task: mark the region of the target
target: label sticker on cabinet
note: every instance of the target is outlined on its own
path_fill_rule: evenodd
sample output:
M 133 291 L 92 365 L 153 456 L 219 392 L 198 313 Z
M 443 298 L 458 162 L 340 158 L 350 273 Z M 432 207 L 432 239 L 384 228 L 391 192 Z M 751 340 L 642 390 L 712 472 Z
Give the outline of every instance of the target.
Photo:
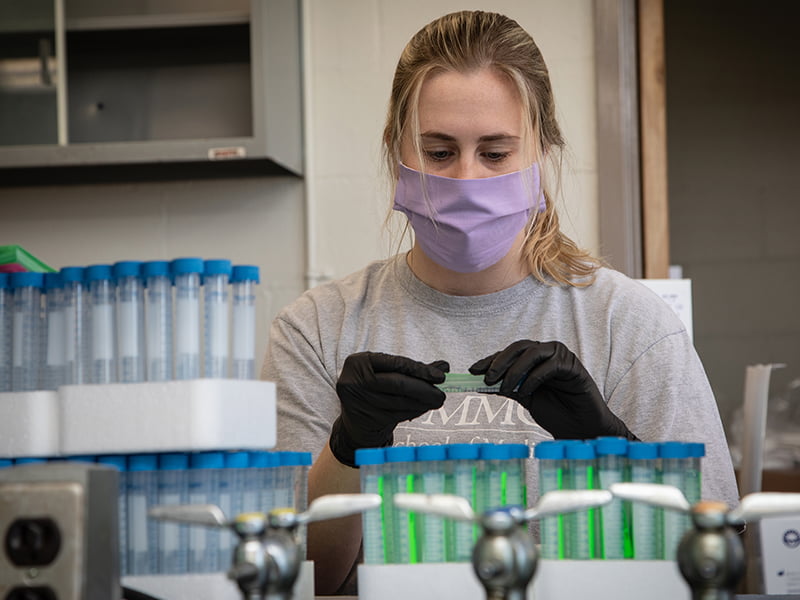
M 223 147 L 219 148 L 210 148 L 208 151 L 208 160 L 223 160 L 243 158 L 246 157 L 246 149 L 243 147 Z

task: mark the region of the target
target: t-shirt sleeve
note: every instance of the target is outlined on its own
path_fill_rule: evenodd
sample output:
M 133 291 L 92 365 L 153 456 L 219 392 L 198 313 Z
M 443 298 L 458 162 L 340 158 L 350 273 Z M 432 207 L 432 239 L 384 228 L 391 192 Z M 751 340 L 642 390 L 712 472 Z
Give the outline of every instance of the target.
M 623 420 L 631 431 L 644 441 L 676 441 L 701 442 L 705 444 L 706 455 L 702 462 L 702 495 L 704 499 L 722 501 L 733 507 L 739 504 L 739 496 L 728 445 L 714 396 L 700 359 L 686 332 L 679 331 L 664 336 L 645 349 L 632 363 L 608 398 L 609 408 Z

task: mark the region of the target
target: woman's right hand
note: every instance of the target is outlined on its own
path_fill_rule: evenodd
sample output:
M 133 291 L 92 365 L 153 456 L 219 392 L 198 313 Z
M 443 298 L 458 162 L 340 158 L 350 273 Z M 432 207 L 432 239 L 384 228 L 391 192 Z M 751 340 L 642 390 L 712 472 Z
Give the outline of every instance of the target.
M 449 364 L 445 361 L 436 361 L 426 364 L 401 356 L 372 352 L 359 352 L 347 357 L 336 385 L 336 391 L 341 403 L 341 414 L 333 424 L 329 444 L 333 454 L 339 462 L 354 468 L 355 450 L 362 448 L 386 447 L 392 443 L 394 428 L 398 423 L 416 418 L 432 409 L 441 408 L 446 394 L 434 385 L 445 381 L 445 373 L 449 371 Z

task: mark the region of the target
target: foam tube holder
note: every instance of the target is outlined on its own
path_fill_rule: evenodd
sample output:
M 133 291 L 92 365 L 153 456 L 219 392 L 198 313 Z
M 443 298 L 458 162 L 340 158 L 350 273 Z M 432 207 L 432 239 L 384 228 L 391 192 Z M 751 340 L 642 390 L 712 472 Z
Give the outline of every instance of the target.
M 540 560 L 532 582 L 526 590 L 526 600 L 571 600 L 590 597 L 595 600 L 690 600 L 691 592 L 674 561 L 590 560 Z M 477 578 L 470 563 L 434 563 L 407 565 L 358 565 L 359 600 L 440 600 L 444 598 L 458 598 L 462 600 L 485 600 L 486 593 Z
M 59 387 L 60 453 L 66 455 L 101 454 L 239 449 L 244 448 L 268 449 L 274 447 L 276 440 L 275 383 L 266 381 L 222 379 L 195 379 L 179 381 L 114 384 L 70 385 Z
M 0 457 L 7 458 L 30 457 L 50 457 L 58 454 L 60 445 L 59 426 L 59 397 L 56 391 L 34 391 L 30 392 L 0 392 Z

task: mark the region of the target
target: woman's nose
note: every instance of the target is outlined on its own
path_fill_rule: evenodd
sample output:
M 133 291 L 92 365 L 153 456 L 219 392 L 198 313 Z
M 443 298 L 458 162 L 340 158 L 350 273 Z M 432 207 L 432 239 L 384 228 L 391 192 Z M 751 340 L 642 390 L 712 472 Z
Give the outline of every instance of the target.
M 460 159 L 453 164 L 452 172 L 448 176 L 459 179 L 476 179 L 487 176 L 483 173 L 483 169 L 479 162 L 471 158 L 460 158 Z

